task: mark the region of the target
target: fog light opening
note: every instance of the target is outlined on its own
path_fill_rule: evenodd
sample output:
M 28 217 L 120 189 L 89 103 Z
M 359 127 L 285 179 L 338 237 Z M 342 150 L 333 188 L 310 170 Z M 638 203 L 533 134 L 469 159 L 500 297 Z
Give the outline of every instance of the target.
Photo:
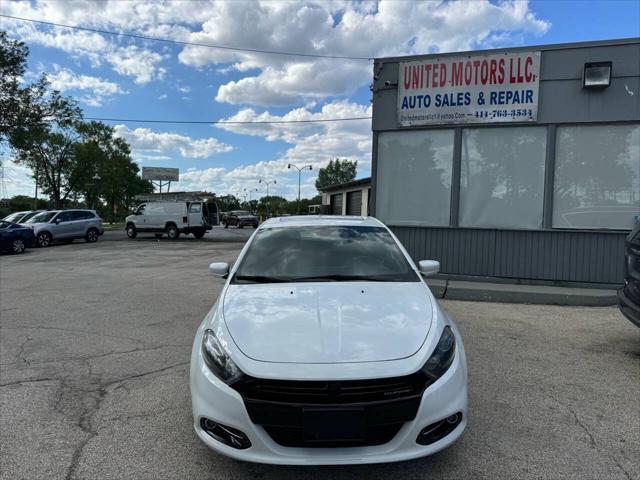
M 461 417 L 462 416 L 458 413 L 455 414 L 450 416 L 445 420 L 450 424 L 454 424 L 457 425 L 460 421 Z
M 423 445 L 430 445 L 440 440 L 450 434 L 460 423 L 462 419 L 462 414 L 459 412 L 444 419 L 429 425 L 420 432 L 416 440 L 417 443 Z
M 209 436 L 222 443 L 233 448 L 240 449 L 246 449 L 250 447 L 251 443 L 246 435 L 241 431 L 206 418 L 202 418 L 200 423 L 202 428 Z

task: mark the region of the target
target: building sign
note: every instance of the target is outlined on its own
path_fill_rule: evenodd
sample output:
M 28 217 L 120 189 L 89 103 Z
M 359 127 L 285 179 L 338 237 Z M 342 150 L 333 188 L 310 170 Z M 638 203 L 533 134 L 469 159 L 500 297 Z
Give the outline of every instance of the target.
M 514 52 L 481 56 L 467 56 L 436 58 L 399 64 L 398 101 L 397 108 L 399 125 L 406 126 L 451 123 L 486 123 L 536 121 L 537 115 L 540 59 L 539 52 Z
M 159 181 L 179 181 L 179 168 L 149 167 L 142 167 L 142 177 L 143 179 Z

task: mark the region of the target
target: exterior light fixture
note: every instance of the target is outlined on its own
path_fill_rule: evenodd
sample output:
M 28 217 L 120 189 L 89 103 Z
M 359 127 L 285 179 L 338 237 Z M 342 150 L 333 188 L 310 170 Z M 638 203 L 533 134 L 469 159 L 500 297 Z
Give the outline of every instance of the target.
M 588 89 L 601 89 L 609 87 L 611 82 L 611 78 L 612 62 L 592 62 L 584 64 L 583 81 L 583 88 Z

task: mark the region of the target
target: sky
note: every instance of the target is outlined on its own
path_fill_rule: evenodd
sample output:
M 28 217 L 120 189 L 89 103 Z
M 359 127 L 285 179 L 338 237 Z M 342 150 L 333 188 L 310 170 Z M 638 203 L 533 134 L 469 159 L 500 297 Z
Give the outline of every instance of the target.
M 337 0 L 308 1 L 174 0 L 149 2 L 129 0 L 50 0 L 18 1 L 0 0 L 0 14 L 84 27 L 202 44 L 328 56 L 365 57 L 361 60 L 278 55 L 181 45 L 56 27 L 0 17 L 0 29 L 25 42 L 30 50 L 26 82 L 46 71 L 53 87 L 77 99 L 86 117 L 129 119 L 247 121 L 310 120 L 371 116 L 372 63 L 366 58 L 633 37 L 640 37 L 640 0 L 440 1 L 359 1 Z M 106 122 L 132 145 L 132 157 L 140 166 L 179 167 L 181 180 L 171 190 L 204 190 L 222 194 L 264 196 L 266 186 L 258 180 L 278 182 L 269 186 L 269 193 L 293 199 L 297 194 L 298 173 L 286 165 L 313 166 L 302 174 L 302 196 L 316 195 L 314 184 L 318 169 L 336 157 L 358 160 L 358 178 L 370 175 L 372 127 L 369 120 L 322 123 L 233 125 L 153 124 L 117 121 Z M 6 195 L 33 194 L 34 186 L 28 170 L 4 156 Z

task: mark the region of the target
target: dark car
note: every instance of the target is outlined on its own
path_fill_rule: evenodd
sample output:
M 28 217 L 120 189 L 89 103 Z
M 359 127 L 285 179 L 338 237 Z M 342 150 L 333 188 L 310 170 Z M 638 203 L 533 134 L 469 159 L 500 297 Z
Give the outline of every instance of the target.
M 35 238 L 33 230 L 30 228 L 2 220 L 0 220 L 0 250 L 9 251 L 15 254 L 23 253 L 27 247 L 32 247 L 35 243 Z
M 640 328 L 640 224 L 628 235 L 626 242 L 626 273 L 625 284 L 618 292 L 619 307 L 622 313 L 632 322 Z
M 222 223 L 226 229 L 229 225 L 234 225 L 239 228 L 243 228 L 245 226 L 252 226 L 253 228 L 257 228 L 259 224 L 258 218 L 250 212 L 241 210 L 237 210 L 226 213 L 223 217 Z

